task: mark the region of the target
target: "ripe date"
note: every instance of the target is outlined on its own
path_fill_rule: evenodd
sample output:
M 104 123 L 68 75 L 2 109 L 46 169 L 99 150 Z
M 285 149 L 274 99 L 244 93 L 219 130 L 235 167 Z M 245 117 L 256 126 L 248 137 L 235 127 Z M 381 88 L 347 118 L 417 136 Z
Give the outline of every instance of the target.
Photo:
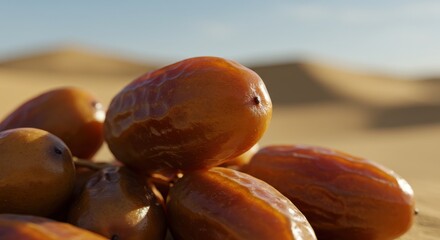
M 55 240 L 59 239 L 70 240 L 84 239 L 91 240 L 103 240 L 108 239 L 99 235 L 66 223 L 58 222 L 50 219 L 28 215 L 6 214 L 0 214 L 0 238 L 5 240 L 14 239 L 39 240 Z
M 317 238 L 307 220 L 299 210 L 284 196 L 271 186 L 266 183 L 247 174 L 231 169 L 219 167 L 215 167 L 208 170 L 200 170 L 189 173 L 180 178 L 170 190 L 167 201 L 167 214 L 171 231 L 176 239 L 208 239 L 212 240 L 237 239 L 245 240 L 249 239 L 260 240 L 274 239 L 285 240 L 312 240 Z
M 103 125 L 105 113 L 100 102 L 89 92 L 79 88 L 71 87 L 64 87 L 45 92 L 35 97 L 30 99 L 17 108 L 4 119 L 0 124 L 0 131 L 14 128 L 27 127 L 42 129 L 47 131 L 55 135 L 63 140 L 72 152 L 72 155 L 80 158 L 89 159 L 97 152 L 103 143 Z
M 141 239 L 163 239 L 166 231 L 165 215 L 162 206 L 158 204 L 152 192 L 138 178 L 138 177 L 124 167 L 110 166 L 102 169 L 91 176 L 85 185 L 82 192 L 71 207 L 68 216 L 68 222 L 74 225 L 97 233 L 112 239 L 128 239 L 132 240 Z
M 393 239 L 405 233 L 412 225 L 414 213 L 414 202 L 413 191 L 407 182 L 393 172 L 373 162 L 333 150 L 324 148 L 298 145 L 290 145 L 288 146 L 271 146 L 261 149 L 251 160 L 249 164 L 243 167 L 242 171 L 265 181 L 273 186 L 292 201 L 307 218 L 315 231 L 318 239 L 359 239 L 372 240 Z
M 179 170 L 185 171 L 212 167 L 216 166 L 245 152 L 258 142 L 265 131 L 271 118 L 272 110 L 272 104 L 264 83 L 255 72 L 235 62 L 215 57 L 198 57 L 184 60 L 144 75 L 135 80 L 128 85 L 114 97 L 108 109 L 104 126 L 105 138 L 110 149 L 117 159 L 132 168 L 148 174 L 155 172 L 167 172 Z

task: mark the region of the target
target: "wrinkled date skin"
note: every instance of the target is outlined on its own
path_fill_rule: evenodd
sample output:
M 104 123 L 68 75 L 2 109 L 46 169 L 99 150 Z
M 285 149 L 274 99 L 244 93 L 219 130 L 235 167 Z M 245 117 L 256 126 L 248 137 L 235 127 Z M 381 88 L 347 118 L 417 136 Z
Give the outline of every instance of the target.
M 105 114 L 101 104 L 92 94 L 82 89 L 71 87 L 65 87 L 46 92 L 27 101 L 17 108 L 0 123 L 0 131 L 8 129 L 23 127 L 29 127 L 42 129 L 52 133 L 60 138 L 64 141 L 71 151 L 73 156 L 88 159 L 92 157 L 99 149 L 103 143 L 103 125 Z
M 156 200 L 152 192 L 143 185 L 132 172 L 123 167 L 111 166 L 113 167 L 106 167 L 93 175 L 86 184 L 79 198 L 72 206 L 68 215 L 68 222 L 80 227 L 100 234 L 110 239 L 125 239 L 129 240 L 142 239 L 164 239 L 166 228 L 165 214 L 161 205 Z
M 57 240 L 61 239 L 66 240 L 76 240 L 80 239 L 95 240 L 106 240 L 106 238 L 83 229 L 81 229 L 69 224 L 55 221 L 47 218 L 26 215 L 4 214 L 0 214 L 0 239 L 5 240 L 17 240 L 21 239 L 32 240 Z
M 317 147 L 293 145 L 291 146 L 271 146 L 261 149 L 242 170 L 272 185 L 291 200 L 307 218 L 315 230 L 318 239 L 336 239 L 377 240 L 394 239 L 406 232 L 412 225 L 414 213 L 414 202 L 413 191 L 407 182 L 391 171 L 370 161 L 349 155 L 338 151 Z
M 133 81 L 114 97 L 107 112 L 104 129 L 106 142 L 117 159 L 134 169 L 138 169 L 147 174 L 154 172 L 165 172 L 179 170 L 185 171 L 206 168 L 219 165 L 223 162 L 239 155 L 251 148 L 259 140 L 269 124 L 272 112 L 272 104 L 264 83 L 255 72 L 235 62 L 215 57 L 198 57 L 185 60 L 146 74 Z
M 171 187 L 167 201 L 167 214 L 170 228 L 175 239 L 180 240 L 186 239 L 235 240 L 261 240 L 273 239 L 282 240 L 297 240 L 301 239 L 308 240 L 316 239 L 313 230 L 301 212 L 285 197 L 270 185 L 249 175 L 230 169 L 219 167 L 215 167 L 208 170 L 200 170 L 186 174 Z

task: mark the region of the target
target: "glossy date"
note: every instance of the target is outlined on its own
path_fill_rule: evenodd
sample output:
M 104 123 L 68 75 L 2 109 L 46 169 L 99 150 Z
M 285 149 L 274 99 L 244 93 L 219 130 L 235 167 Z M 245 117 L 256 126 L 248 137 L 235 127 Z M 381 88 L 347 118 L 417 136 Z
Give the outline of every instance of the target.
M 133 81 L 114 97 L 107 112 L 104 128 L 106 142 L 117 159 L 133 169 L 149 174 L 156 172 L 185 171 L 208 168 L 216 166 L 245 152 L 258 142 L 265 131 L 271 118 L 272 110 L 272 104 L 263 81 L 255 72 L 235 62 L 215 57 L 198 57 L 184 60 L 155 71 L 146 74 Z
M 412 189 L 407 182 L 392 171 L 373 162 L 337 151 L 319 147 L 295 145 L 287 146 L 270 146 L 262 149 L 251 159 L 250 163 L 242 168 L 244 172 L 263 180 L 272 185 L 293 202 L 308 219 L 315 231 L 318 239 L 357 239 L 374 240 L 394 239 L 407 231 L 412 224 L 414 213 L 414 198 Z
M 65 142 L 71 151 L 73 156 L 85 159 L 91 159 L 104 142 L 103 133 L 103 125 L 105 113 L 101 103 L 89 92 L 79 88 L 71 87 L 64 87 L 45 92 L 35 97 L 30 99 L 18 107 L 5 118 L 0 124 L 0 131 L 14 128 L 27 127 L 37 128 L 45 130 L 55 135 Z
M 312 240 L 316 238 L 312 229 L 304 216 L 290 201 L 271 186 L 264 182 L 249 175 L 230 169 L 218 167 L 207 170 L 201 170 L 188 173 L 178 180 L 170 190 L 167 202 L 167 210 L 169 225 L 175 239 L 209 239 L 213 240 L 234 239 L 240 239 L 245 240 L 249 239 L 260 240 L 274 239 L 285 240 Z

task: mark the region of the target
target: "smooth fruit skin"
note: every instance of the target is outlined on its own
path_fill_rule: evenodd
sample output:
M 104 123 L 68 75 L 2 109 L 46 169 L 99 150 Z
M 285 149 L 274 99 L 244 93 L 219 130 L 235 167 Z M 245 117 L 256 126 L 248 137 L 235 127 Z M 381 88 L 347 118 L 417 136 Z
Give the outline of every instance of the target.
M 110 149 L 118 160 L 133 168 L 148 174 L 155 172 L 165 172 L 179 170 L 185 171 L 212 167 L 220 164 L 243 153 L 256 144 L 268 126 L 272 112 L 272 104 L 264 83 L 256 73 L 236 62 L 216 57 L 197 57 L 184 60 L 155 71 L 150 72 L 133 81 L 114 97 L 107 112 L 104 129 L 106 140 Z
M 259 144 L 257 143 L 247 151 L 240 155 L 234 158 L 227 161 L 220 165 L 222 167 L 226 167 L 231 168 L 236 170 L 240 170 L 241 167 L 245 165 L 250 161 L 253 156 L 253 155 L 257 153 L 259 149 Z
M 0 239 L 5 240 L 61 240 L 59 239 L 68 240 L 105 240 L 107 239 L 94 233 L 76 227 L 69 224 L 55 221 L 45 218 L 27 215 L 4 214 L 0 214 Z
M 97 152 L 103 143 L 103 125 L 105 113 L 100 102 L 89 92 L 79 88 L 71 87 L 64 87 L 45 92 L 27 101 L 17 108 L 4 119 L 0 124 L 0 131 L 14 128 L 27 127 L 43 129 L 61 138 L 71 150 L 73 156 L 80 158 L 89 159 Z
M 94 174 L 87 182 L 80 196 L 72 206 L 68 215 L 68 221 L 74 225 L 100 234 L 110 239 L 121 239 L 132 240 L 139 239 L 162 240 L 165 236 L 166 227 L 165 214 L 162 207 L 156 200 L 152 192 L 143 185 L 134 174 L 123 167 L 112 166 L 114 167 L 107 167 Z
M 184 175 L 170 190 L 167 201 L 167 214 L 169 225 L 175 239 L 203 239 L 217 240 L 234 239 L 249 240 L 247 239 L 260 240 L 274 239 L 281 240 L 297 240 L 301 239 L 308 240 L 316 239 L 313 230 L 301 212 L 284 196 L 268 184 L 249 175 L 231 169 L 216 167 L 211 169 L 195 171 Z
M 30 128 L 19 128 L 0 132 L 0 213 L 14 213 L 47 216 L 54 213 L 60 207 L 67 202 L 73 190 L 75 178 L 75 170 L 72 159 L 71 153 L 67 147 L 58 137 L 43 130 Z
M 252 158 L 249 164 L 244 166 L 241 170 L 270 184 L 291 200 L 307 218 L 315 231 L 318 239 L 338 239 L 377 240 L 394 239 L 406 232 L 412 225 L 414 213 L 414 198 L 412 189 L 407 182 L 392 171 L 370 161 L 341 152 L 325 148 L 299 145 L 288 145 L 284 146 L 269 146 L 262 149 Z

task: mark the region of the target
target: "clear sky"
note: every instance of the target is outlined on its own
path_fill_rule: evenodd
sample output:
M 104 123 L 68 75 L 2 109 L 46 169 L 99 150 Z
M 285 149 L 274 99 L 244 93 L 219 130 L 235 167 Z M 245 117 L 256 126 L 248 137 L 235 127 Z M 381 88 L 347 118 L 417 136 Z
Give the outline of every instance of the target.
M 0 58 L 44 47 L 57 46 L 65 44 L 78 44 L 101 50 L 143 59 L 153 59 L 178 60 L 189 57 L 204 55 L 215 55 L 247 62 L 264 62 L 276 59 L 294 59 L 303 57 L 395 73 L 406 74 L 440 73 L 440 1 L 373 0 L 369 1 L 304 1 L 248 0 L 196 1 L 192 0 L 172 1 L 118 1 L 112 0 L 78 1 L 46 1 L 0 0 Z

